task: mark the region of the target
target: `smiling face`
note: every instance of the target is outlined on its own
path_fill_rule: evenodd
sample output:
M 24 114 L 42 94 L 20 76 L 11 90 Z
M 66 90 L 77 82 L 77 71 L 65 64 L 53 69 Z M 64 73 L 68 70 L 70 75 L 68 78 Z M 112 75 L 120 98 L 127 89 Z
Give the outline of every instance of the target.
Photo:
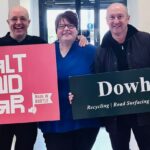
M 60 42 L 74 42 L 76 39 L 78 32 L 77 27 L 76 29 L 75 25 L 71 24 L 67 19 L 63 18 L 59 21 L 59 23 L 57 29 L 57 36 Z
M 27 33 L 27 30 L 30 23 L 29 17 L 28 13 L 26 9 L 20 6 L 19 6 L 12 8 L 9 13 L 7 23 L 8 21 L 8 23 L 10 30 L 10 35 L 12 38 L 18 40 L 16 41 L 20 41 L 24 39 Z
M 128 14 L 127 9 L 123 4 L 117 3 L 113 3 L 115 4 L 110 5 L 107 10 L 107 15 L 106 17 L 107 23 L 112 34 L 113 35 L 126 35 L 127 31 L 127 26 L 129 22 L 129 18 Z

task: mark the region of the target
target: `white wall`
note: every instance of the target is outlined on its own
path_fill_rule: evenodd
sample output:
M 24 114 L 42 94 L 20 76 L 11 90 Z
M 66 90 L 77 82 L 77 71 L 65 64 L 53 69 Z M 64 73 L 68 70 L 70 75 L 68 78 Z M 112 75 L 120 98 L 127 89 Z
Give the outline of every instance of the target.
M 150 15 L 149 11 L 150 1 L 148 0 L 129 0 L 127 1 L 128 7 L 130 18 L 130 23 L 135 26 L 140 30 L 145 31 L 150 33 Z
M 8 32 L 8 26 L 6 22 L 7 17 L 8 13 L 8 6 L 9 8 L 8 4 L 8 0 L 1 0 L 0 4 L 1 2 L 0 9 L 0 36 L 4 36 L 6 33 L 7 30 Z

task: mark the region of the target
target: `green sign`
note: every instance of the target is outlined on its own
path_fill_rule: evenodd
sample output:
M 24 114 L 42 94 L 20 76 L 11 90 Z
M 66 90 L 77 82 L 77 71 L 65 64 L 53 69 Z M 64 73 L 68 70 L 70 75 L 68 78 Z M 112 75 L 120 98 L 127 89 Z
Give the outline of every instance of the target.
M 140 113 L 145 112 L 149 112 L 150 110 L 150 68 L 145 69 L 131 70 L 125 71 L 105 73 L 89 75 L 78 76 L 74 77 L 70 77 L 70 91 L 73 93 L 74 97 L 72 105 L 72 107 L 74 119 L 90 118 L 97 117 L 112 116 L 126 114 Z

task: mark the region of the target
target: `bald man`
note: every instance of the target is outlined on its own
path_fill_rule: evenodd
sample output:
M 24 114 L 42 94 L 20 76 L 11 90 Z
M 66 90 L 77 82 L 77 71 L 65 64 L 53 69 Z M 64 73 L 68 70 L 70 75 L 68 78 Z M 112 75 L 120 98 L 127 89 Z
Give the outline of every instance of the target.
M 36 44 L 40 44 L 47 43 L 44 41 L 40 38 L 36 36 L 31 36 L 27 34 L 27 32 L 30 22 L 28 11 L 23 7 L 21 6 L 15 6 L 9 10 L 7 22 L 9 26 L 10 32 L 7 33 L 6 36 L 2 37 L 0 40 L 0 46 L 21 45 Z M 33 150 L 34 144 L 36 140 L 37 134 L 37 123 L 20 123 L 20 124 L 0 125 L 0 150 L 10 150 L 11 148 L 12 141 L 14 134 L 16 137 L 16 139 L 15 150 Z M 85 37 L 84 36 L 80 36 L 79 39 L 80 40 L 79 43 L 80 46 L 85 46 L 87 43 L 87 41 Z
M 8 16 L 7 22 L 9 26 L 10 32 L 7 33 L 6 36 L 2 37 L 0 40 L 0 46 L 20 45 L 37 44 L 47 43 L 40 38 L 35 36 L 33 36 L 27 35 L 27 32 L 30 22 L 28 11 L 23 7 L 19 6 L 17 6 L 10 9 Z M 12 141 L 15 134 L 16 138 L 15 150 L 33 150 L 34 144 L 36 140 L 37 134 L 37 123 L 19 123 L 21 124 L 16 124 L 0 125 L 0 150 L 11 150 Z
M 106 20 L 109 27 L 109 31 L 105 35 L 102 41 L 102 43 L 97 52 L 97 56 L 95 62 L 95 66 L 96 72 L 105 72 L 118 71 L 133 69 L 145 68 L 150 67 L 150 34 L 143 32 L 139 31 L 133 26 L 128 24 L 130 17 L 127 10 L 126 6 L 120 3 L 113 3 L 108 7 L 107 11 Z M 131 130 L 132 128 L 136 140 L 140 150 L 150 150 L 150 113 L 143 113 L 139 114 L 121 115 L 123 116 L 105 118 L 105 124 L 106 128 L 109 133 L 113 149 L 114 150 L 129 150 L 129 144 L 130 140 Z

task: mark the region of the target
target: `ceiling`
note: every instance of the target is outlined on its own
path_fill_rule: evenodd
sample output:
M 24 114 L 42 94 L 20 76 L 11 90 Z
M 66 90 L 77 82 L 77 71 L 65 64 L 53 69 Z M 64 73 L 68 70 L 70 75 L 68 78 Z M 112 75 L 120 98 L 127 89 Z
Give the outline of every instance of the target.
M 40 1 L 44 2 L 45 5 L 49 7 L 56 7 L 54 8 L 59 7 L 64 7 L 68 6 L 70 7 L 74 7 L 77 2 L 79 6 L 80 5 L 80 1 L 81 1 L 81 6 L 88 7 L 94 6 L 95 2 L 96 1 L 96 3 L 98 2 L 101 6 L 104 5 L 109 5 L 110 3 L 117 2 L 123 2 L 126 0 L 115 0 L 115 1 L 113 0 L 42 0 Z
M 82 4 L 83 4 L 87 3 L 90 4 L 95 2 L 95 0 L 50 0 L 45 0 L 45 3 L 53 5 L 54 4 L 59 5 L 57 4 L 62 5 L 68 4 L 69 5 L 75 4 L 75 1 L 76 1 L 80 2 L 81 1 L 81 5 Z

